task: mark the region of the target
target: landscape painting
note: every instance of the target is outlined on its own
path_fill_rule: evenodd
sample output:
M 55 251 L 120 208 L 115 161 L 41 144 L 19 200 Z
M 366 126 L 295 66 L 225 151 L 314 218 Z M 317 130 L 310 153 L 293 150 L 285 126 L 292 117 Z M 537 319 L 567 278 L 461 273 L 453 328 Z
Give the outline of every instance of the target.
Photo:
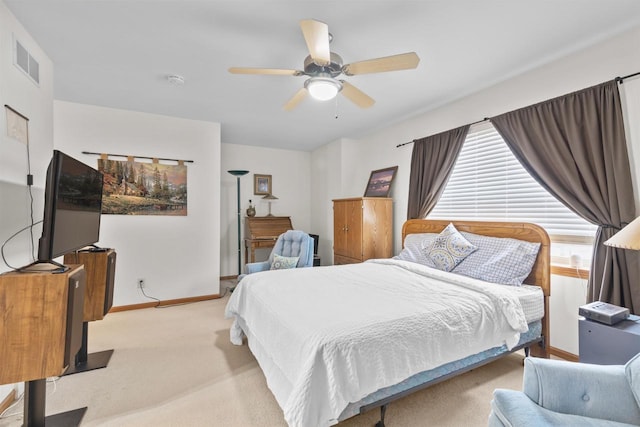
M 372 171 L 365 191 L 364 197 L 388 197 L 395 174 L 398 168 L 398 166 Z
M 147 163 L 132 161 L 121 161 L 106 159 L 98 159 L 98 168 L 104 175 L 102 214 L 135 215 L 156 215 L 187 216 L 187 165 L 170 165 L 155 163 Z

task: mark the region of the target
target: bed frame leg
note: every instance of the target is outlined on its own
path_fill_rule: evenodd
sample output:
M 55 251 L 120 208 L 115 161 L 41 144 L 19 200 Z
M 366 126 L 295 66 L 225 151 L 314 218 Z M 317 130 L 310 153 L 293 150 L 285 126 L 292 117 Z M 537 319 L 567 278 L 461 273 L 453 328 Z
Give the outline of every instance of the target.
M 528 346 L 524 348 L 525 357 L 529 357 L 530 355 L 530 349 Z
M 387 405 L 382 405 L 380 408 L 380 421 L 375 424 L 375 427 L 385 427 L 385 423 L 384 421 Z

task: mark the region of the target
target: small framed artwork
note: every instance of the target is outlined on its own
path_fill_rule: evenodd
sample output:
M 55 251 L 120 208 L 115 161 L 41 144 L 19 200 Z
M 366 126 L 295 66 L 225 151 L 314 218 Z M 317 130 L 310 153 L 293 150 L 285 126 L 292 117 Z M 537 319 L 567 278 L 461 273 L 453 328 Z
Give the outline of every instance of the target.
M 394 179 L 398 166 L 391 167 L 372 171 L 365 191 L 364 197 L 388 197 L 393 179 Z
M 254 195 L 267 195 L 272 193 L 272 175 L 254 174 Z
M 8 105 L 5 104 L 7 127 L 7 135 L 28 146 L 28 123 L 29 119 L 12 108 Z

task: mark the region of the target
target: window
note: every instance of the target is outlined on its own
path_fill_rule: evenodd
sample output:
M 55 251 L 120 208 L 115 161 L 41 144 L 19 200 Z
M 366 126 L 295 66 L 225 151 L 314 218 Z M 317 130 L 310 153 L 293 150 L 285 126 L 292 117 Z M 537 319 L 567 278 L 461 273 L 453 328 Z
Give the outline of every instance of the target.
M 514 156 L 500 135 L 490 123 L 482 123 L 471 128 L 443 193 L 434 210 L 429 214 L 429 218 L 472 220 L 529 222 L 536 223 L 544 228 L 554 242 L 551 255 L 569 258 L 573 254 L 586 254 L 590 258 L 590 247 L 597 227 L 589 223 L 570 210 L 551 195 L 533 179 Z M 580 248 L 571 248 L 577 244 L 586 247 Z M 555 248 L 563 252 L 558 254 Z

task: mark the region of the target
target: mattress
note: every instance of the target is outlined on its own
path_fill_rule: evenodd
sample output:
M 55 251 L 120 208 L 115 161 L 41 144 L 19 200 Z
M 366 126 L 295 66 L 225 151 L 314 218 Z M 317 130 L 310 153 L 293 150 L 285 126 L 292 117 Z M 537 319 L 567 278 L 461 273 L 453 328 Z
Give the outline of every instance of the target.
M 527 323 L 531 323 L 544 317 L 544 295 L 542 290 L 539 286 L 527 285 L 518 286 L 496 285 L 497 286 L 502 286 L 517 297 L 523 309 Z
M 495 358 L 510 352 L 506 345 L 492 348 L 458 360 L 444 364 L 436 368 L 415 374 L 397 384 L 380 389 L 357 402 L 350 403 L 340 415 L 339 420 L 341 421 L 361 413 L 361 408 L 371 405 L 395 395 L 422 388 L 428 383 L 437 383 L 438 379 L 448 377 L 457 373 L 466 372 L 469 368 L 477 365 L 486 360 Z M 528 325 L 529 327 L 528 331 L 522 334 L 518 345 L 521 346 L 534 341 L 541 336 L 542 326 L 542 322 L 539 320 Z
M 238 286 L 227 306 L 227 316 L 237 318 L 231 331 L 234 344 L 241 344 L 241 331 L 247 335 L 250 347 L 263 370 L 269 386 L 285 414 L 285 418 L 291 426 L 329 425 L 336 423 L 349 402 L 357 401 L 377 390 L 397 383 L 415 374 L 503 344 L 512 349 L 528 329 L 525 317 L 536 317 L 536 307 L 525 316 L 522 301 L 533 301 L 536 288 L 511 288 L 438 271 L 405 261 L 378 260 L 356 265 L 265 272 L 247 276 Z M 450 304 L 456 298 L 471 298 L 460 304 Z

